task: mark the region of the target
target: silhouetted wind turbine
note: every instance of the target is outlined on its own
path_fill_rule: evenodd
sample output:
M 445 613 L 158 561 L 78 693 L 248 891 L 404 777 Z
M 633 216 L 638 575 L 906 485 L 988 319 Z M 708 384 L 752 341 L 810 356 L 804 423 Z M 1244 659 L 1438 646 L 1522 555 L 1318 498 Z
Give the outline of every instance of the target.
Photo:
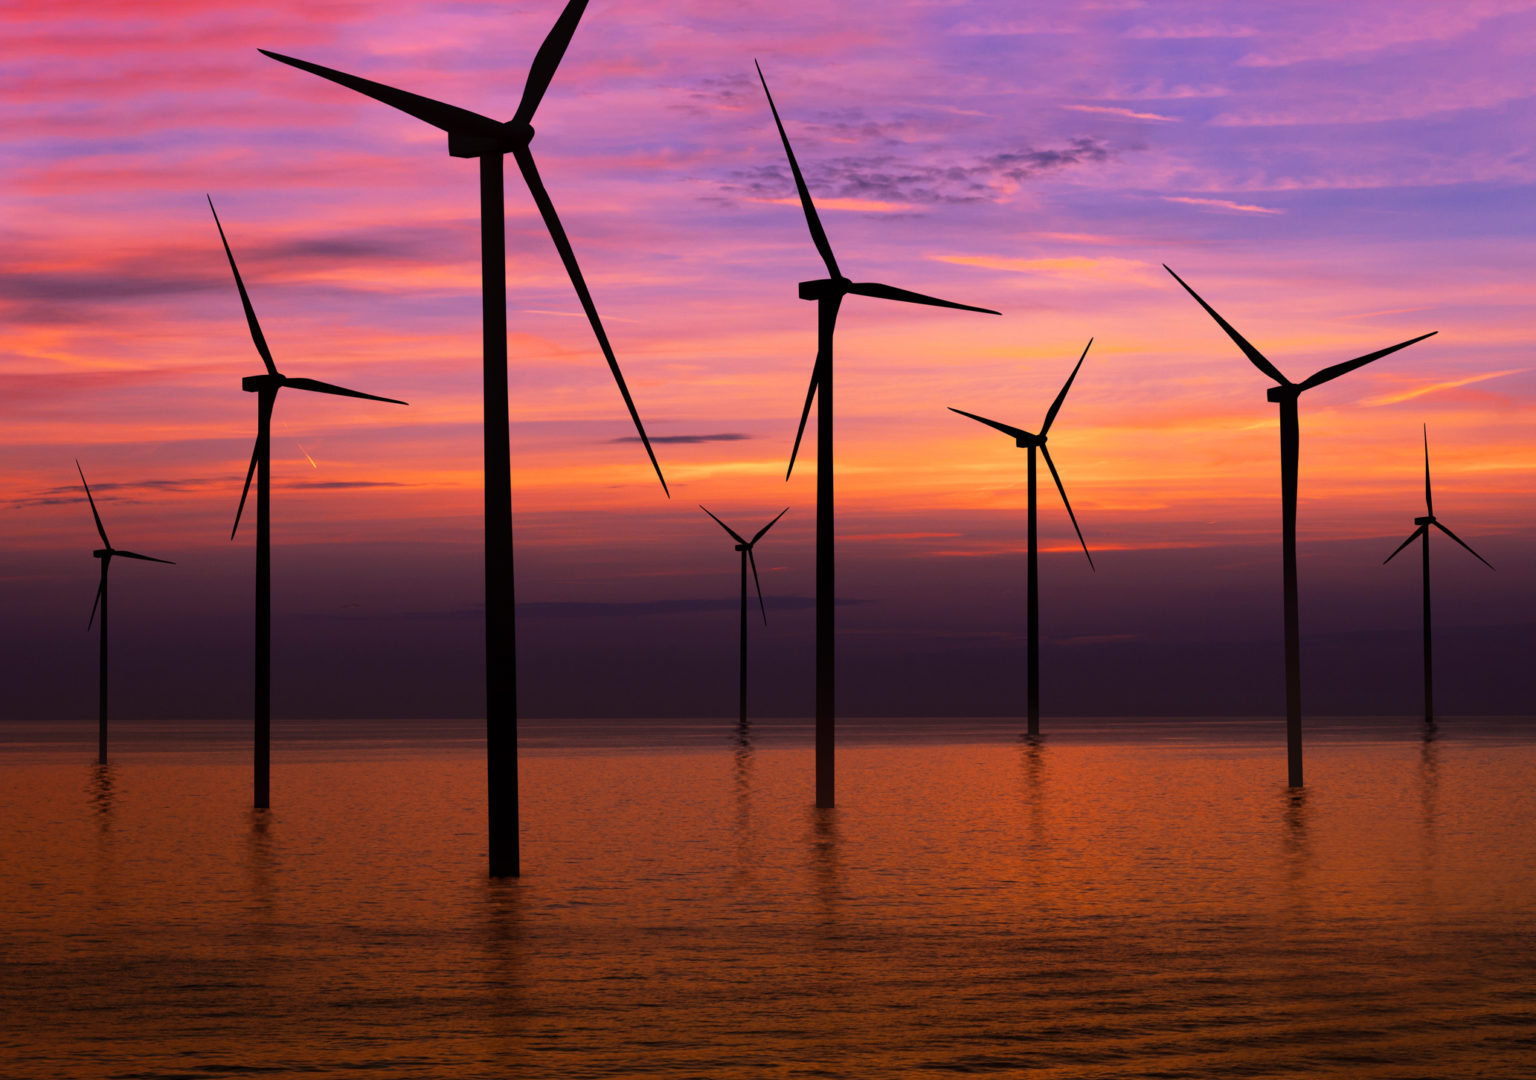
M 277 392 L 285 388 L 399 404 L 406 402 L 368 394 L 312 379 L 286 377 L 278 372 L 210 198 L 208 199 L 238 290 L 253 342 L 267 370 L 263 374 L 242 379 L 243 390 L 258 394 L 258 432 L 230 539 L 234 539 L 254 474 L 257 480 L 257 505 L 254 702 L 254 805 L 259 808 L 270 807 L 270 427 Z
M 842 275 L 758 64 L 757 69 L 786 153 L 813 242 L 825 264 L 829 277 L 799 283 L 799 298 L 818 302 L 818 351 L 785 479 L 791 474 L 813 401 L 819 396 L 816 539 L 816 806 L 835 806 L 835 657 L 834 466 L 833 429 L 834 386 L 833 345 L 836 320 L 843 297 L 853 295 L 992 314 L 997 311 L 952 302 L 879 283 L 855 283 Z
M 571 247 L 531 155 L 532 120 L 584 12 L 588 0 L 570 0 L 534 58 L 517 111 L 507 123 L 336 70 L 264 50 L 263 55 L 320 76 L 396 108 L 446 132 L 450 156 L 480 159 L 483 333 L 486 643 L 489 860 L 491 876 L 517 876 L 520 872 L 517 771 L 517 724 L 513 546 L 508 435 L 504 186 L 504 156 L 512 153 L 565 267 L 664 491 L 666 484 Z
M 1092 338 L 1047 413 L 1040 432 L 1036 434 L 951 407 L 950 410 L 1001 431 L 1015 439 L 1017 447 L 1028 449 L 1028 548 L 1027 623 L 1028 646 L 1027 659 L 1027 733 L 1032 736 L 1039 734 L 1039 625 L 1037 537 L 1037 451 L 1043 455 L 1092 569 L 1093 562 L 1075 518 L 1060 477 L 1046 446 L 1048 433 L 1062 405 L 1091 344 Z
M 1285 636 L 1288 770 L 1288 785 L 1299 788 L 1303 783 L 1300 694 L 1299 626 L 1295 532 L 1299 453 L 1299 423 L 1298 400 L 1301 393 L 1436 334 L 1432 332 L 1323 369 L 1299 383 L 1293 383 L 1168 267 L 1164 267 L 1188 291 L 1260 371 L 1278 384 L 1267 391 L 1268 400 L 1279 404 L 1282 502 L 1282 545 Z
M 1422 539 L 1423 596 L 1424 709 L 1426 723 L 1434 724 L 1433 701 L 1431 608 L 1429 546 L 1429 529 L 1432 525 L 1444 533 L 1491 569 L 1492 565 L 1439 521 L 1433 512 L 1427 437 L 1427 424 L 1424 428 L 1426 515 L 1414 519 L 1417 528 L 1382 564 L 1388 563 L 1416 539 Z
M 741 553 L 741 584 L 739 670 L 739 723 L 744 727 L 747 722 L 747 570 L 750 561 L 753 581 L 756 588 L 763 620 L 766 625 L 766 613 L 755 563 L 754 549 L 756 544 L 787 511 L 787 507 L 758 531 L 749 542 L 700 504 L 699 508 L 707 514 L 736 541 L 736 550 Z
M 99 634 L 99 708 L 98 763 L 104 765 L 107 761 L 108 711 L 108 569 L 113 556 L 131 559 L 169 564 L 173 562 L 112 547 L 77 459 L 77 470 L 81 477 L 103 547 L 92 553 L 101 563 L 100 581 L 88 625 L 88 630 L 94 621 L 98 607 L 101 615 Z

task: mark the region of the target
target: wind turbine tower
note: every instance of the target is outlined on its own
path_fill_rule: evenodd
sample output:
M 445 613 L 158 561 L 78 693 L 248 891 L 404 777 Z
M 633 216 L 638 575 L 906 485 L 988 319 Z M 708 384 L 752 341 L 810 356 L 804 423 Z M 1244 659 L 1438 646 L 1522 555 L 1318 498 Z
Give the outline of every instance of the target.
M 1072 510 L 1059 474 L 1047 448 L 1048 433 L 1093 342 L 1091 338 L 1079 360 L 1050 407 L 1038 435 L 1034 433 L 951 407 L 952 411 L 999 430 L 1015 439 L 1016 447 L 1028 449 L 1027 480 L 1027 638 L 1027 735 L 1039 735 L 1039 625 L 1037 525 L 1037 454 L 1044 457 L 1092 569 L 1093 561 Z
M 763 621 L 766 626 L 766 612 L 755 562 L 754 548 L 757 543 L 787 511 L 788 506 L 756 533 L 749 542 L 701 504 L 700 508 L 736 541 L 735 549 L 741 554 L 740 596 L 739 681 L 739 723 L 744 731 L 747 721 L 747 685 L 748 673 L 747 650 L 747 574 L 749 563 L 760 606 Z
M 94 622 L 98 608 L 100 612 L 99 645 L 99 674 L 98 693 L 99 701 L 98 764 L 107 764 L 108 723 L 108 570 L 113 557 L 169 564 L 175 564 L 170 561 L 115 548 L 111 546 L 81 466 L 76 460 L 77 466 L 103 546 L 93 552 L 93 557 L 100 560 L 100 580 L 87 629 Z
M 1425 515 L 1414 519 L 1416 528 L 1401 545 L 1388 556 L 1383 565 L 1387 564 L 1416 539 L 1421 539 L 1423 588 L 1422 599 L 1423 664 L 1424 688 L 1424 716 L 1426 724 L 1434 724 L 1433 693 L 1433 678 L 1429 535 L 1430 527 L 1439 529 L 1490 569 L 1494 569 L 1491 564 L 1438 520 L 1433 511 L 1426 424 L 1423 431 L 1425 466 L 1425 490 L 1426 508 Z
M 312 379 L 286 377 L 277 370 L 210 197 L 209 202 L 237 287 L 253 342 L 266 368 L 264 374 L 244 377 L 241 388 L 258 396 L 258 432 L 230 539 L 235 537 L 254 475 L 257 482 L 256 512 L 257 516 L 254 689 L 254 748 L 253 785 L 254 805 L 258 808 L 270 808 L 270 448 L 271 420 L 278 391 L 284 388 L 405 405 L 403 401 L 372 395 Z
M 1281 468 L 1283 593 L 1288 782 L 1291 787 L 1303 787 L 1302 737 L 1300 699 L 1299 616 L 1296 549 L 1296 514 L 1299 459 L 1299 398 L 1302 393 L 1435 334 L 1429 333 L 1322 369 L 1298 384 L 1291 381 L 1165 264 L 1167 270 L 1225 332 L 1256 368 L 1277 384 L 1267 391 L 1267 399 L 1279 406 Z
M 533 117 L 579 24 L 588 0 L 569 0 L 533 60 L 520 103 L 512 119 L 503 123 L 483 115 L 316 64 L 264 50 L 263 55 L 321 77 L 382 102 L 446 132 L 450 157 L 479 158 L 482 269 L 485 582 L 489 871 L 492 876 L 516 876 L 520 873 L 514 573 L 508 412 L 504 157 L 512 154 L 558 252 L 664 492 L 667 486 L 566 234 L 539 173 L 531 151 Z
M 759 65 L 758 70 L 791 170 L 812 240 L 826 267 L 828 277 L 799 283 L 799 298 L 818 304 L 818 351 L 785 479 L 791 474 L 812 404 L 818 397 L 816 527 L 816 806 L 825 808 L 835 806 L 835 644 L 834 405 L 833 350 L 836 319 L 844 296 L 853 295 L 998 315 L 992 310 L 948 301 L 879 283 L 854 283 L 841 273 Z

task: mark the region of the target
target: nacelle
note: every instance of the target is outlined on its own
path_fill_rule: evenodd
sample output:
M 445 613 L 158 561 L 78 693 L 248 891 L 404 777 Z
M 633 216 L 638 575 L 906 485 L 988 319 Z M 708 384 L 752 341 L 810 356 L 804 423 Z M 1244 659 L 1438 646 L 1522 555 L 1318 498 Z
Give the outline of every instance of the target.
M 450 156 L 466 158 L 476 158 L 494 154 L 504 155 L 530 145 L 535 130 L 529 125 L 514 127 L 507 125 L 494 134 L 480 133 L 450 132 L 448 138 Z
M 820 279 L 799 282 L 799 298 L 806 301 L 839 298 L 847 294 L 851 283 L 847 278 L 837 279 Z

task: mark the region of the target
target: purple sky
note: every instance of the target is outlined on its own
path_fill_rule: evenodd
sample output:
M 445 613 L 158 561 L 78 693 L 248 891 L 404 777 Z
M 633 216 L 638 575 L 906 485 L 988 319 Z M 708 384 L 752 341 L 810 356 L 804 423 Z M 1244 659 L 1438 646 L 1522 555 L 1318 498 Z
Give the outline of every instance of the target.
M 1053 433 L 1052 447 L 1100 571 L 1090 574 L 1054 493 L 1042 494 L 1046 710 L 1058 713 L 1274 712 L 1280 707 L 1276 424 L 1263 379 L 1159 266 L 1169 263 L 1292 377 L 1433 329 L 1438 336 L 1305 397 L 1302 409 L 1302 590 L 1308 711 L 1411 712 L 1417 704 L 1417 560 L 1379 564 L 1422 514 L 1420 424 L 1429 424 L 1440 516 L 1500 569 L 1494 575 L 1446 542 L 1434 549 L 1442 706 L 1446 712 L 1530 712 L 1536 383 L 1530 367 L 1536 3 L 1071 4 L 710 2 L 630 5 L 593 1 L 536 120 L 535 150 L 674 490 L 661 496 L 533 206 L 515 176 L 507 184 L 512 424 L 524 710 L 534 715 L 728 713 L 733 709 L 735 552 L 697 503 L 748 529 L 791 506 L 759 554 L 771 622 L 755 639 L 757 710 L 809 713 L 814 438 L 790 484 L 782 476 L 814 353 L 814 308 L 795 299 L 795 282 L 820 273 L 751 61 L 761 61 L 841 262 L 850 274 L 1003 310 L 1003 319 L 850 300 L 838 325 L 838 405 L 844 709 L 857 712 L 1009 713 L 1021 698 L 1023 456 L 1005 440 L 943 410 L 951 404 L 1033 429 L 1088 337 L 1097 341 Z M 213 195 L 281 368 L 411 401 L 409 409 L 285 395 L 274 435 L 274 704 L 280 715 L 471 715 L 479 709 L 479 300 L 475 173 L 431 128 L 257 54 L 260 45 L 506 118 L 559 3 L 285 3 L 235 10 L 152 2 L 14 5 L 0 12 L 7 122 L 0 133 L 0 485 L 0 643 L 27 716 L 84 717 L 94 709 L 93 533 L 72 463 L 82 460 L 114 542 L 179 564 L 113 566 L 114 700 L 122 716 L 240 716 L 249 707 L 250 537 L 227 540 L 255 422 L 237 379 L 259 369 L 203 196 Z

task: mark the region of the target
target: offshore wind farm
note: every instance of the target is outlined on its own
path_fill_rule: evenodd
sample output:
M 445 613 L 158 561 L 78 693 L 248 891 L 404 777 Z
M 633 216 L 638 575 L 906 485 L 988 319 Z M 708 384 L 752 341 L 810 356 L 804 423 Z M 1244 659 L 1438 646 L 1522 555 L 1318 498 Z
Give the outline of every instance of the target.
M 0 455 L 7 513 L 0 618 L 8 687 L 1 713 L 0 1068 L 7 1076 L 356 1075 L 1349 1075 L 1526 1078 L 1533 1067 L 1531 773 L 1536 764 L 1528 297 L 1521 254 L 1536 226 L 1525 127 L 1533 13 L 1522 7 L 1236 10 L 1066 2 L 1024 12 L 995 0 L 871 10 L 781 4 L 628 6 L 549 0 L 444 9 L 391 0 L 363 9 L 191 9 L 157 0 L 127 9 L 23 7 L 5 16 L 14 120 L 0 136 Z M 109 671 L 105 575 L 116 550 L 104 523 L 176 568 L 117 575 Z M 1251 366 L 1272 380 L 1281 433 L 1253 409 Z M 1425 508 L 1403 541 L 1404 500 L 1422 468 Z M 276 355 L 320 365 L 331 383 L 281 374 Z M 504 157 L 511 154 L 531 199 L 503 199 Z M 1040 457 L 1066 511 L 1038 512 Z M 87 509 L 102 544 L 90 573 L 78 541 Z M 1418 543 L 1423 588 L 1407 588 L 1398 556 Z M 442 150 L 478 160 L 479 200 Z M 232 386 L 249 338 L 265 370 Z M 92 584 L 98 603 L 82 636 L 75 607 Z M 1476 557 L 1434 558 L 1436 532 Z M 853 261 L 900 287 L 845 277 Z M 1010 437 L 987 451 L 977 423 Z

